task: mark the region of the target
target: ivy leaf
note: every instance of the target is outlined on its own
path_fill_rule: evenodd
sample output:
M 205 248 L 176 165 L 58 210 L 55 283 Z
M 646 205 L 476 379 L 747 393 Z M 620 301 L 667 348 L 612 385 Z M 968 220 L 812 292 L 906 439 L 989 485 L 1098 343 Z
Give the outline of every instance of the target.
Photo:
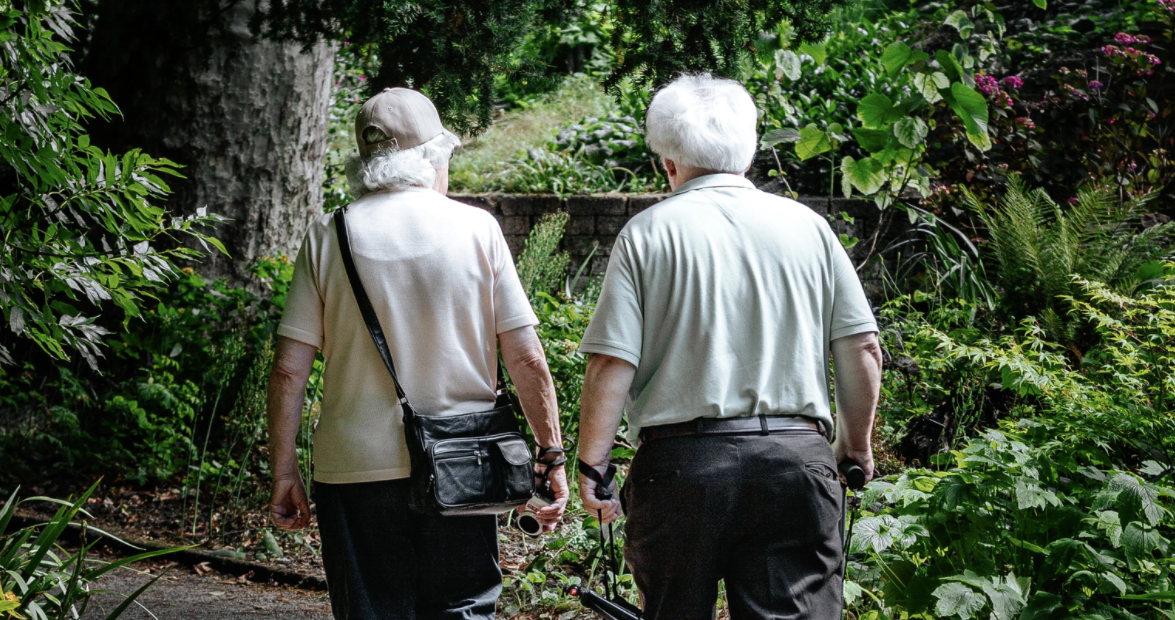
M 823 65 L 827 57 L 827 49 L 825 43 L 816 44 L 804 42 L 798 48 L 801 53 L 811 56 L 817 65 Z
M 833 146 L 826 132 L 822 131 L 816 124 L 813 123 L 806 126 L 799 131 L 800 138 L 795 147 L 796 152 L 802 161 L 806 160 L 831 150 Z
M 963 10 L 956 10 L 948 16 L 943 24 L 954 28 L 958 31 L 961 38 L 965 39 L 969 37 L 974 28 L 974 23 Z
M 896 77 L 900 71 L 911 61 L 911 48 L 905 43 L 900 41 L 896 41 L 887 46 L 882 56 L 881 63 L 890 77 Z
M 865 97 L 858 103 L 857 116 L 866 127 L 878 128 L 888 121 L 894 112 L 893 104 L 889 97 L 878 93 L 873 93 Z
M 985 602 L 982 596 L 964 584 L 957 582 L 953 582 L 942 585 L 932 593 L 938 600 L 935 610 L 938 615 L 944 617 L 957 616 L 963 620 L 968 620 L 985 606 Z
M 1160 476 L 1166 473 L 1166 468 L 1154 460 L 1143 461 L 1141 472 L 1150 476 Z
M 1027 588 L 1027 580 L 1023 581 L 1017 579 L 1014 573 L 1010 573 L 1005 579 L 1001 580 L 997 577 L 994 581 L 981 578 L 978 583 L 990 601 L 993 609 L 993 617 L 997 620 L 1014 620 L 1026 603 L 1024 596 Z
M 858 161 L 847 155 L 842 161 L 842 172 L 852 185 L 864 195 L 871 195 L 877 192 L 884 184 L 885 180 L 883 163 L 871 157 L 864 158 Z
M 1133 476 L 1126 474 L 1119 474 L 1110 481 L 1109 490 L 1118 492 L 1115 503 L 1121 510 L 1129 515 L 1141 514 L 1153 526 L 1158 524 L 1162 516 L 1163 510 L 1156 500 L 1156 494 L 1150 485 L 1145 485 Z
M 885 149 L 887 143 L 889 138 L 889 132 L 883 129 L 853 128 L 852 133 L 856 138 L 859 145 L 866 151 L 870 153 L 876 153 Z
M 922 119 L 915 117 L 905 117 L 894 124 L 893 131 L 895 136 L 902 145 L 912 149 L 921 144 L 928 134 L 928 127 Z
M 765 133 L 760 141 L 760 148 L 764 150 L 777 144 L 797 142 L 801 139 L 801 135 L 799 131 L 793 128 L 785 128 L 781 129 L 773 129 Z
M 1015 492 L 1017 500 L 1017 505 L 1020 510 L 1025 510 L 1035 508 L 1045 508 L 1047 503 L 1056 506 L 1060 506 L 1060 500 L 1051 492 L 1042 488 L 1036 484 L 1027 482 L 1022 479 L 1016 482 L 1015 487 Z
M 783 74 L 791 80 L 798 80 L 801 76 L 801 65 L 800 60 L 797 54 L 790 50 L 779 50 L 776 54 L 776 61 Z

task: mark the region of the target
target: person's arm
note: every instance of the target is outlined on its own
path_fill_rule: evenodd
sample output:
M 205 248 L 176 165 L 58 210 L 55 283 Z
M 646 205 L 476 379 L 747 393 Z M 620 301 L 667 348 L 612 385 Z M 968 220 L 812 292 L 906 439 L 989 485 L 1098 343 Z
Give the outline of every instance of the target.
M 304 403 L 306 385 L 312 371 L 317 347 L 279 335 L 274 354 L 274 363 L 269 380 L 267 410 L 269 463 L 273 478 L 270 507 L 272 520 L 278 528 L 290 530 L 299 530 L 310 526 L 310 512 L 304 484 L 299 471 L 296 444 Z
M 590 354 L 586 370 L 581 400 L 579 459 L 585 463 L 594 467 L 603 475 L 609 463 L 612 446 L 622 418 L 626 398 L 635 376 L 636 367 L 628 361 L 602 354 Z M 609 523 L 619 516 L 620 510 L 619 498 L 613 485 L 613 498 L 604 502 L 595 497 L 596 482 L 580 474 L 579 479 L 580 494 L 585 508 L 591 515 L 600 512 L 602 523 Z
M 831 341 L 835 372 L 835 396 L 837 416 L 837 429 L 833 450 L 838 464 L 847 459 L 852 459 L 864 469 L 867 481 L 872 479 L 874 472 L 873 458 L 871 448 L 871 435 L 879 394 L 882 371 L 882 359 L 881 350 L 876 333 L 868 332 L 848 336 Z
M 538 448 L 563 448 L 555 389 L 542 345 L 533 327 L 527 326 L 501 333 L 498 337 L 504 363 L 517 392 L 525 416 L 532 430 Z M 569 497 L 569 491 L 564 466 L 560 465 L 551 469 L 549 478 L 555 498 L 554 502 L 536 512 L 536 517 L 544 526 L 546 531 L 552 531 L 561 519 Z M 557 459 L 562 454 L 552 454 L 535 463 L 536 475 L 547 469 L 549 463 Z

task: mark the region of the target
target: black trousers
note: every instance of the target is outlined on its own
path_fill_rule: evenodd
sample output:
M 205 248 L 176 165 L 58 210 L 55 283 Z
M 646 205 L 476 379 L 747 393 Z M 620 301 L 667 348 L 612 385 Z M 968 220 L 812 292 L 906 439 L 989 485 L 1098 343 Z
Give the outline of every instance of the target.
M 493 516 L 445 517 L 415 513 L 408 508 L 409 480 L 395 480 L 348 484 L 314 483 L 324 566 L 335 620 L 444 620 L 493 618 L 502 586 L 497 535 L 497 519 Z
M 645 620 L 712 620 L 719 580 L 724 578 L 732 619 L 777 619 L 838 620 L 842 617 L 842 565 L 843 495 L 831 449 L 826 439 L 814 431 L 767 435 L 674 437 L 641 444 L 622 493 L 627 515 L 625 555 L 643 599 Z

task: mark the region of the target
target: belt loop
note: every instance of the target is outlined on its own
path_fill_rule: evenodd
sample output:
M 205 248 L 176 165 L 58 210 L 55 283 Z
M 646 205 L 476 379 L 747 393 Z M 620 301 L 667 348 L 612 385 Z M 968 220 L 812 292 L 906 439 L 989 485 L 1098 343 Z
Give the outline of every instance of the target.
M 767 416 L 764 414 L 759 414 L 758 418 L 759 417 L 761 425 L 761 435 L 765 436 L 769 435 L 769 432 L 767 420 Z
M 696 419 L 696 434 L 703 434 L 705 431 L 705 424 L 704 422 L 705 418 L 700 417 Z

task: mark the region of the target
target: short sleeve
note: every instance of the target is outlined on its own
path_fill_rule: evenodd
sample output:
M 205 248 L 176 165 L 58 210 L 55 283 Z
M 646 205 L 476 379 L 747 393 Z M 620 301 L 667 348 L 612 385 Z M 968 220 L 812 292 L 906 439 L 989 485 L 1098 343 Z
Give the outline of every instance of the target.
M 834 237 L 831 243 L 832 271 L 833 280 L 832 293 L 832 316 L 829 341 L 857 334 L 878 331 L 876 322 L 856 271 L 844 248 Z
M 586 353 L 602 354 L 624 360 L 637 367 L 641 357 L 643 332 L 643 316 L 638 275 L 631 240 L 622 235 L 617 240 L 610 257 L 601 292 L 593 317 L 582 340 L 579 350 Z
M 496 333 L 500 334 L 523 327 L 538 325 L 538 320 L 518 276 L 516 268 L 508 246 L 499 226 L 495 220 L 491 230 L 492 259 L 494 263 L 493 305 Z
M 278 335 L 322 348 L 324 335 L 324 303 L 319 290 L 317 278 L 318 269 L 314 263 L 315 251 L 312 234 L 314 230 L 313 226 L 304 239 L 295 262 L 293 278 L 286 301 L 286 306 L 277 330 Z

